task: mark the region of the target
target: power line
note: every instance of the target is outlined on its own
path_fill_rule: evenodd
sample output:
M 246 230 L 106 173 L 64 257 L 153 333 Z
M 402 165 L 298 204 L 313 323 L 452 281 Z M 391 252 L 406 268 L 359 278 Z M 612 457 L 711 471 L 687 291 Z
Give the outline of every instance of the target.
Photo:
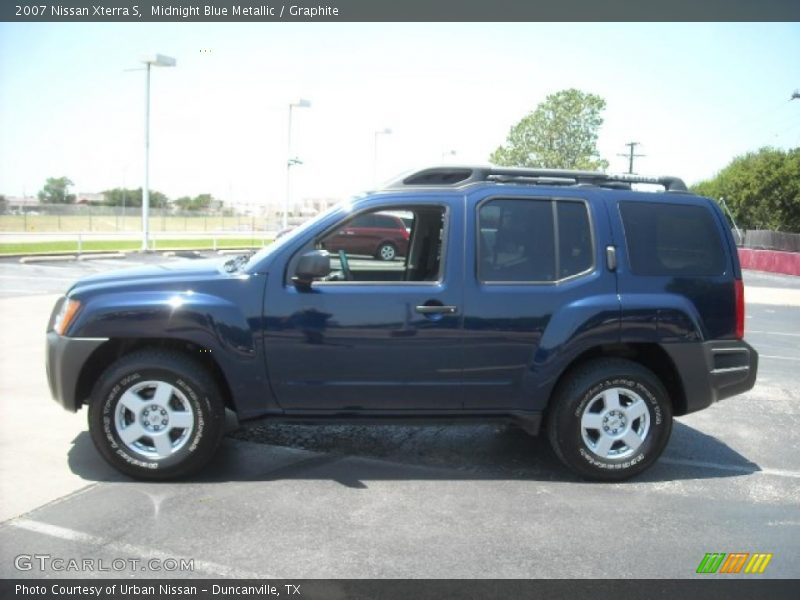
M 628 174 L 634 174 L 633 166 L 634 158 L 637 157 L 644 157 L 647 155 L 641 154 L 635 154 L 635 147 L 641 143 L 637 142 L 630 142 L 623 145 L 630 147 L 629 148 L 629 152 L 625 154 L 618 154 L 618 156 L 625 157 L 629 159 L 629 165 Z

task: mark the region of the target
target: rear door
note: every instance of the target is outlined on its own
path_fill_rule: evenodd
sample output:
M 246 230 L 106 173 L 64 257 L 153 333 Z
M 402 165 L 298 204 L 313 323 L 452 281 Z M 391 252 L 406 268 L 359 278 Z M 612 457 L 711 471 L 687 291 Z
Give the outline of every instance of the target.
M 605 267 L 604 246 L 609 235 L 607 212 L 602 202 L 593 202 L 572 190 L 557 190 L 532 194 L 530 188 L 509 187 L 487 198 L 479 192 L 467 199 L 467 233 L 473 240 L 467 245 L 464 312 L 464 360 L 463 375 L 465 408 L 483 410 L 539 410 L 545 400 L 538 391 L 552 385 L 555 374 L 547 370 L 563 358 L 563 339 L 577 339 L 579 343 L 591 344 L 617 341 L 619 329 L 619 307 L 616 295 L 616 276 Z

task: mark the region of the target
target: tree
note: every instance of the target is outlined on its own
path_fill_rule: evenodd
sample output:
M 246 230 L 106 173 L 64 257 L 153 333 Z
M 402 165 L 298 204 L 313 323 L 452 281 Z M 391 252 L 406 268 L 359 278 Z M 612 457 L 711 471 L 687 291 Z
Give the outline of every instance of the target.
M 105 199 L 105 203 L 110 206 L 141 207 L 142 203 L 142 188 L 131 189 L 121 188 L 114 188 L 103 192 Z M 154 190 L 150 190 L 150 206 L 154 208 L 165 208 L 169 203 L 167 196 L 160 192 Z
M 785 150 L 766 147 L 735 158 L 712 179 L 700 182 L 691 188 L 695 193 L 718 200 L 723 198 L 733 214 L 738 226 L 745 229 L 767 229 L 779 231 L 800 232 L 800 148 Z
M 45 185 L 38 193 L 39 202 L 53 204 L 69 204 L 75 201 L 75 194 L 68 194 L 68 187 L 75 184 L 67 177 L 51 178 L 47 179 Z
M 201 194 L 193 198 L 186 196 L 179 198 L 174 201 L 175 205 L 182 210 L 195 211 L 207 211 L 211 206 L 214 199 L 211 194 L 205 193 L 206 194 Z
M 5 195 L 0 194 L 0 214 L 5 214 L 7 210 L 8 206 L 8 202 L 5 196 Z
M 596 144 L 599 129 L 603 122 L 601 114 L 606 105 L 605 100 L 599 96 L 574 89 L 566 89 L 550 95 L 510 130 L 505 146 L 499 146 L 489 158 L 492 163 L 502 166 L 560 168 L 569 169 L 603 170 L 608 167 L 608 162 L 600 157 Z

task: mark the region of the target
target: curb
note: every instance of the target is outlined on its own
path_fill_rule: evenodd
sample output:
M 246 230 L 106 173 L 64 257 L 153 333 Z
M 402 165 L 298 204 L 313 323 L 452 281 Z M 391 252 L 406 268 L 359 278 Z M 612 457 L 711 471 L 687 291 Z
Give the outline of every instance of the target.
M 116 258 L 127 258 L 127 254 L 120 252 L 115 253 L 109 253 L 87 254 L 82 254 L 77 256 L 78 261 L 93 259 Z
M 21 255 L 19 259 L 19 263 L 33 263 L 40 262 L 63 261 L 72 261 L 77 259 L 77 255 L 63 255 Z M 12 259 L 17 256 L 11 255 Z

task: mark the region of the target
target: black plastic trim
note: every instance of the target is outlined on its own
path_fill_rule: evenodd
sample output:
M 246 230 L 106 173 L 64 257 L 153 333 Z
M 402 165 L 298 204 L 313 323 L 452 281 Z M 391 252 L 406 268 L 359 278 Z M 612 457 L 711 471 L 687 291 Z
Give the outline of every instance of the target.
M 758 366 L 758 352 L 744 341 L 734 340 L 714 340 L 714 341 L 665 344 L 661 345 L 672 360 L 681 379 L 686 400 L 686 413 L 694 412 L 707 407 L 716 402 L 745 392 L 753 388 L 756 381 Z M 726 363 L 721 368 L 719 356 L 737 355 L 734 363 Z
M 105 338 L 73 338 L 61 336 L 54 331 L 49 331 L 47 335 L 46 366 L 48 382 L 53 399 L 65 409 L 71 412 L 77 412 L 81 406 L 82 399 L 76 396 L 78 378 L 85 363 L 97 348 L 109 340 Z

